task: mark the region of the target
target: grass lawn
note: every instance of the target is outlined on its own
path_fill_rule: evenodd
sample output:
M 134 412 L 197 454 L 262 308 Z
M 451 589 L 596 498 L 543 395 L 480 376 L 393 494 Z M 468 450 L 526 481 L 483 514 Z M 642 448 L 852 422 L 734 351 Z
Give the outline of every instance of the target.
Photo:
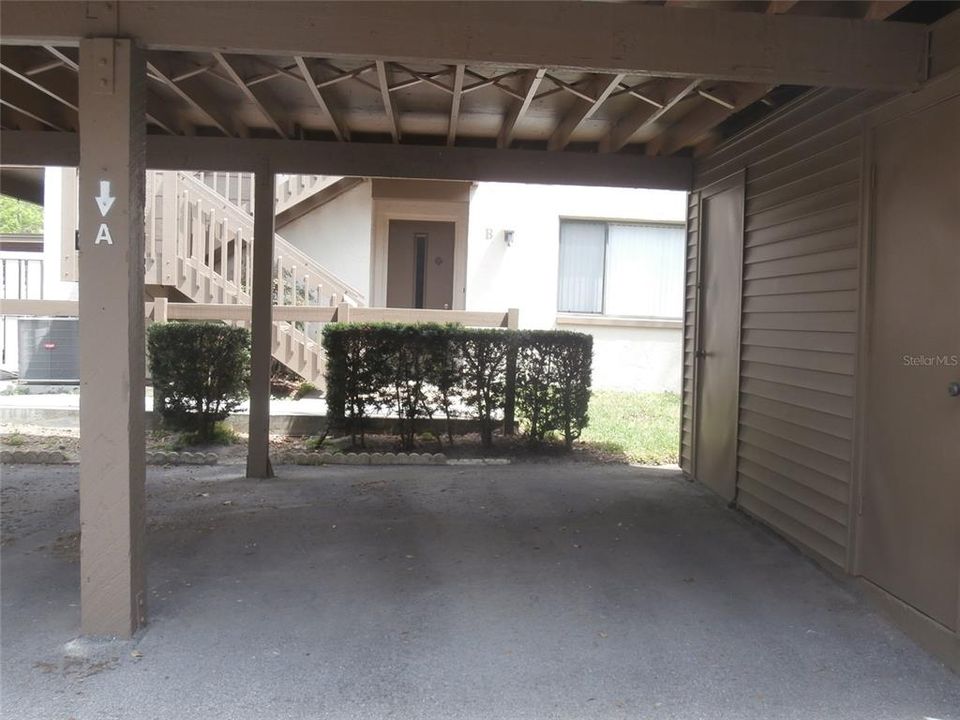
M 678 462 L 680 402 L 680 396 L 675 393 L 599 391 L 594 391 L 589 406 L 589 424 L 582 434 L 581 441 L 609 453 L 622 455 L 630 462 L 645 464 L 670 464 Z

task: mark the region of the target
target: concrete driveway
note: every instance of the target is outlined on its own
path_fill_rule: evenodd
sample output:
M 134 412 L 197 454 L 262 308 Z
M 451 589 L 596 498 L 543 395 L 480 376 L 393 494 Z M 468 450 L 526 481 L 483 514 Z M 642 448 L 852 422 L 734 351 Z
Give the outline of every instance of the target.
M 864 718 L 960 718 L 960 681 L 875 613 L 851 586 L 828 576 L 780 540 L 672 472 L 576 463 L 489 467 L 280 468 L 281 479 L 261 483 L 236 478 L 237 468 L 153 469 L 149 477 L 149 626 L 132 642 L 71 641 L 79 625 L 76 467 L 3 467 L 2 630 L 2 716 L 10 719 L 196 718 L 453 719 L 594 718 Z

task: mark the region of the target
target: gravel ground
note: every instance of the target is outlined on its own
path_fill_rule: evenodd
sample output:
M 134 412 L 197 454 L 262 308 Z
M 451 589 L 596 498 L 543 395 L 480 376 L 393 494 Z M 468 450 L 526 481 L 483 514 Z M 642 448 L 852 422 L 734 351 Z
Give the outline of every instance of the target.
M 77 467 L 2 467 L 2 676 L 2 717 L 16 720 L 325 718 L 482 720 L 649 718 L 889 720 L 960 717 L 960 681 L 876 614 L 851 585 L 834 580 L 777 538 L 669 470 L 568 463 L 475 467 L 281 467 L 278 480 L 259 482 L 240 478 L 236 467 L 150 469 L 148 477 L 149 624 L 132 642 L 75 640 L 79 622 Z

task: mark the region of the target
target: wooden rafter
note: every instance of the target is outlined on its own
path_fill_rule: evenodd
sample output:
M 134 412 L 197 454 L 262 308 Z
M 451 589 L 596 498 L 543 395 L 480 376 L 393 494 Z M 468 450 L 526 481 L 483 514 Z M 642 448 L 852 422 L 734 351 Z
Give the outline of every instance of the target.
M 490 77 L 485 76 L 480 73 L 469 68 L 464 72 L 471 77 L 479 81 L 464 88 L 464 92 L 468 92 L 488 86 L 492 86 L 498 90 L 517 99 L 522 99 L 521 95 L 502 83 L 503 80 L 517 73 L 518 71 L 510 71 L 496 76 Z
M 147 65 L 148 73 L 169 89 L 181 99 L 202 115 L 214 126 L 227 137 L 235 134 L 228 129 L 229 123 L 217 111 L 207 107 L 182 88 L 168 76 L 159 70 L 157 66 L 148 61 Z
M 517 125 L 522 119 L 532 102 L 545 75 L 545 68 L 527 70 L 523 78 L 522 89 L 523 99 L 514 101 L 509 110 L 499 133 L 497 143 L 498 148 L 509 148 Z
M 321 64 L 338 75 L 328 81 L 318 82 L 318 87 L 325 87 L 327 83 L 332 84 L 349 79 L 353 79 L 360 84 L 373 90 L 379 92 L 379 85 L 367 81 L 360 76 L 365 73 L 376 70 L 376 63 L 371 63 L 351 71 L 346 71 L 334 64 L 328 58 L 320 61 Z
M 77 84 L 73 82 L 59 82 L 48 76 L 43 83 L 37 81 L 33 83 L 35 87 L 74 111 L 79 113 L 77 96 L 78 90 Z M 177 134 L 174 128 L 177 124 L 170 115 L 169 111 L 153 94 L 148 91 L 147 96 L 147 107 L 146 118 L 148 122 L 171 134 Z M 79 64 L 57 49 L 51 46 L 45 46 L 46 51 L 55 57 L 58 65 L 71 71 L 75 74 L 79 73 Z
M 304 59 L 300 56 L 295 56 L 295 61 L 303 80 L 321 111 L 327 118 L 337 139 L 341 141 L 349 141 L 349 130 L 344 124 L 336 111 L 332 108 L 315 82 L 312 74 Z
M 390 85 L 389 90 L 391 93 L 423 83 L 426 79 L 419 77 L 413 77 L 394 83 Z M 442 70 L 423 74 L 431 79 L 443 76 L 448 74 L 452 71 L 448 68 Z
M 9 47 L 0 49 L 0 68 L 29 86 L 76 112 L 78 111 L 77 95 L 78 91 L 76 83 L 65 82 L 59 77 L 55 78 L 51 76 L 45 77 L 43 82 L 27 73 L 29 69 L 16 54 L 16 48 Z
M 561 150 L 566 147 L 577 128 L 595 112 L 616 88 L 623 79 L 624 74 L 602 74 L 594 77 L 590 84 L 593 91 L 592 97 L 589 101 L 579 98 L 565 116 L 563 117 L 548 141 L 548 150 Z
M 646 149 L 648 155 L 670 155 L 682 148 L 697 143 L 710 133 L 717 125 L 730 116 L 764 97 L 770 90 L 772 86 L 761 84 L 736 84 L 729 86 L 729 95 L 733 98 L 734 108 L 729 109 L 706 99 L 701 99 L 699 105 L 648 143 Z
M 659 100 L 657 105 L 645 104 L 638 105 L 614 124 L 609 133 L 600 143 L 600 152 L 616 152 L 623 148 L 635 134 L 642 129 L 654 124 L 697 87 L 699 80 L 690 81 L 685 79 L 662 80 L 658 89 Z
M 389 130 L 394 143 L 399 143 L 401 135 L 398 117 L 395 111 L 389 89 L 389 79 L 387 75 L 387 69 L 385 61 L 376 61 L 376 67 L 380 92 L 388 122 Z
M 461 64 L 456 66 L 454 72 L 454 82 L 447 138 L 447 145 L 450 146 L 454 145 L 456 136 L 460 110 L 460 105 L 464 80 L 465 66 Z
M 400 63 L 389 63 L 392 67 L 397 69 L 417 80 L 450 94 L 454 92 L 453 88 L 442 83 L 435 79 L 436 75 L 422 73 L 413 70 Z
M 114 18 L 111 34 L 136 38 L 146 50 L 213 50 L 240 54 L 361 57 L 388 62 L 399 57 L 408 63 L 481 64 L 498 67 L 572 67 L 591 73 L 649 74 L 654 76 L 702 78 L 732 82 L 898 90 L 914 89 L 924 78 L 927 30 L 922 24 L 858 22 L 843 18 L 784 15 L 666 7 L 643 3 L 500 2 L 496 3 L 431 2 L 412 3 L 380 2 L 372 10 L 370 3 L 333 2 L 313 3 L 306 23 L 302 2 L 245 3 L 241 14 L 233 3 L 199 2 L 193 3 L 130 3 Z M 69 45 L 104 29 L 89 17 L 87 3 L 58 0 L 51 2 L 0 2 L 4 44 L 34 43 L 45 38 Z M 583 34 L 601 27 L 606 31 Z
M 247 99 L 253 104 L 281 138 L 287 138 L 291 135 L 281 122 L 279 112 L 269 107 L 272 103 L 260 92 L 254 90 L 247 85 L 223 53 L 214 51 L 213 55 L 221 67 Z
M 67 128 L 59 125 L 20 105 L 10 101 L 5 98 L 0 97 L 0 106 L 7 108 L 28 118 L 33 121 L 51 129 L 63 132 L 68 132 Z

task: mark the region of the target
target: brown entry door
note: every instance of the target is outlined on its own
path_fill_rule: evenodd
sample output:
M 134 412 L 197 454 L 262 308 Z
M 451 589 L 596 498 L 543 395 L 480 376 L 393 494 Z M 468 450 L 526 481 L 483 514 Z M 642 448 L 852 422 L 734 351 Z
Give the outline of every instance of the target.
M 452 309 L 455 232 L 455 223 L 449 222 L 391 220 L 389 226 L 388 249 L 387 302 L 388 307 L 443 309 Z
M 739 373 L 739 340 L 743 233 L 744 189 L 741 177 L 717 192 L 704 194 L 701 204 L 701 231 L 700 302 L 699 315 L 697 424 L 695 434 L 695 474 L 697 479 L 728 500 L 733 500 L 736 492 L 736 469 Z
M 960 96 L 924 111 L 880 126 L 874 144 L 876 167 L 868 346 L 864 460 L 858 568 L 862 575 L 948 628 L 957 629 L 960 585 L 960 394 L 960 348 Z

